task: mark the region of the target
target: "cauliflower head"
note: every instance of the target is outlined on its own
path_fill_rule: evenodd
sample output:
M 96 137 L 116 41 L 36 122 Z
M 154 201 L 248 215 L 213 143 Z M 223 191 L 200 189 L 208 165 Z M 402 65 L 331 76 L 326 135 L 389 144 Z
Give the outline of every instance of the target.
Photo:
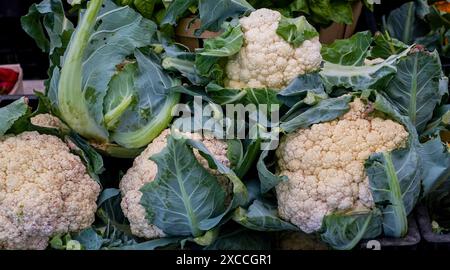
M 373 201 L 364 167 L 365 160 L 373 153 L 391 151 L 405 145 L 409 134 L 402 125 L 391 120 L 368 116 L 367 107 L 360 99 L 355 99 L 350 105 L 350 111 L 334 121 L 316 124 L 307 129 L 301 129 L 283 138 L 276 152 L 277 160 L 277 172 L 281 175 L 286 175 L 289 180 L 281 183 L 276 187 L 280 216 L 296 225 L 305 232 L 310 233 L 320 229 L 324 216 L 338 210 L 346 210 L 361 207 L 369 208 L 373 206 Z
M 57 129 L 65 126 L 61 121 L 60 119 L 50 114 L 38 114 L 30 119 L 30 120 L 33 125 L 48 128 L 55 128 Z
M 322 61 L 321 52 L 321 45 L 318 37 L 303 42 L 301 46 L 295 48 L 276 33 L 281 16 L 280 12 L 264 8 L 252 12 L 248 17 L 241 18 L 240 22 L 244 37 L 244 43 L 239 53 L 229 59 L 226 68 L 227 81 L 225 82 L 227 87 L 236 88 L 266 88 L 281 89 L 287 86 L 293 79 L 299 75 L 319 69 Z
M 88 174 L 84 165 L 79 157 L 71 153 L 69 147 L 61 140 L 54 136 L 40 134 L 36 132 L 25 132 L 19 135 L 0 138 L 0 249 L 45 249 L 48 244 L 49 238 L 55 235 L 81 230 L 91 225 L 94 221 L 97 207 L 96 202 L 101 187 Z
M 156 164 L 148 158 L 162 151 L 166 146 L 167 142 L 167 138 L 170 134 L 170 129 L 166 129 L 156 138 L 148 146 L 135 160 L 133 166 L 129 169 L 120 182 L 120 188 L 123 196 L 121 204 L 122 209 L 126 217 L 128 218 L 133 235 L 149 239 L 159 238 L 164 236 L 163 231 L 148 222 L 145 209 L 140 203 L 142 193 L 140 190 L 144 185 L 156 179 L 158 169 Z M 205 146 L 219 162 L 228 167 L 230 166 L 230 162 L 227 156 L 228 145 L 225 141 L 219 140 L 209 136 L 204 136 L 194 133 L 182 133 L 183 136 L 195 140 L 201 141 Z M 232 194 L 232 186 L 228 179 L 224 176 L 219 175 L 217 171 L 211 170 L 208 166 L 208 161 L 200 155 L 198 151 L 194 149 L 194 154 L 201 165 L 217 177 L 219 183 L 225 190 L 227 194 Z M 226 200 L 229 201 L 231 197 Z

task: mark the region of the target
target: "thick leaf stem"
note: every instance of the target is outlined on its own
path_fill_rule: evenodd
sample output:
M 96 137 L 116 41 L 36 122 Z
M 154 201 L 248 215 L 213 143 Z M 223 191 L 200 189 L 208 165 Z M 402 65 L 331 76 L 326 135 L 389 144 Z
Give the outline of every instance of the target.
M 389 188 L 392 195 L 390 199 L 392 206 L 393 215 L 398 218 L 395 219 L 396 223 L 395 228 L 391 228 L 394 234 L 388 236 L 395 237 L 402 237 L 406 234 L 408 229 L 407 220 L 407 216 L 404 204 L 402 198 L 403 198 L 398 178 L 392 160 L 391 153 L 382 153 L 386 163 L 386 167 L 385 168 L 387 176 L 389 180 Z
M 58 95 L 59 109 L 62 117 L 69 126 L 78 133 L 87 138 L 95 140 L 99 142 L 106 142 L 108 139 L 108 132 L 91 117 L 82 87 L 82 64 L 85 50 L 88 44 L 89 38 L 93 30 L 97 16 L 103 4 L 103 0 L 91 0 L 86 10 L 76 31 L 73 36 L 66 54 L 58 86 Z

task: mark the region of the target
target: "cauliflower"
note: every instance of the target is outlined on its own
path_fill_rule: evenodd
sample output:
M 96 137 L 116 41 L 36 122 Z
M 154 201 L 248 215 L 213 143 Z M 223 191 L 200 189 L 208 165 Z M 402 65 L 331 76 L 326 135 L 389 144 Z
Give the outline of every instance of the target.
M 370 208 L 374 206 L 366 173 L 364 167 L 365 160 L 373 153 L 391 151 L 405 145 L 409 134 L 402 125 L 390 120 L 368 116 L 365 104 L 359 99 L 355 99 L 350 105 L 350 111 L 338 119 L 330 122 L 316 124 L 307 129 L 301 129 L 284 137 L 281 142 L 276 154 L 278 160 L 277 171 L 280 175 L 286 175 L 290 180 L 280 183 L 276 188 L 280 216 L 296 225 L 305 232 L 310 233 L 321 228 L 323 217 L 337 210 L 344 210 L 362 207 Z
M 60 119 L 50 114 L 40 114 L 31 118 L 30 120 L 33 125 L 48 128 L 60 128 L 64 126 Z
M 281 89 L 287 86 L 293 79 L 299 75 L 319 69 L 322 61 L 321 52 L 321 45 L 318 37 L 313 38 L 305 41 L 297 48 L 294 47 L 278 35 L 276 32 L 281 15 L 278 11 L 263 8 L 252 12 L 249 16 L 240 19 L 241 27 L 244 34 L 244 44 L 239 53 L 229 59 L 226 68 L 227 79 L 226 86 L 233 88 L 259 88 L 266 87 L 276 89 Z
M 94 221 L 96 209 L 96 200 L 100 191 L 100 186 L 88 175 L 85 167 L 79 157 L 71 153 L 69 147 L 57 137 L 48 135 L 42 135 L 36 132 L 25 132 L 19 135 L 0 137 L 0 249 L 46 249 L 49 238 L 57 234 L 62 234 L 74 231 L 78 231 L 90 226 Z
M 166 146 L 167 138 L 170 134 L 170 129 L 166 129 L 151 143 L 141 155 L 136 158 L 133 165 L 124 176 L 120 183 L 120 188 L 123 196 L 121 204 L 122 209 L 125 215 L 129 220 L 132 233 L 137 236 L 149 239 L 163 237 L 164 233 L 154 225 L 148 223 L 146 216 L 146 212 L 144 208 L 140 203 L 142 195 L 140 190 L 145 184 L 155 180 L 158 170 L 156 163 L 155 163 L 148 158 L 158 153 Z M 231 166 L 227 156 L 227 143 L 207 136 L 203 137 L 200 134 L 182 133 L 185 137 L 196 140 L 201 141 L 219 162 L 228 167 Z M 216 175 L 221 186 L 226 190 L 227 194 L 232 194 L 232 186 L 228 179 L 224 176 L 218 175 L 217 171 L 209 169 L 207 160 L 201 156 L 197 150 L 194 150 L 194 154 L 199 162 L 214 175 Z M 230 196 L 226 203 L 230 201 Z
M 327 245 L 320 240 L 316 235 L 306 234 L 302 232 L 292 232 L 287 231 L 281 232 L 277 240 L 277 248 L 281 250 L 328 250 Z

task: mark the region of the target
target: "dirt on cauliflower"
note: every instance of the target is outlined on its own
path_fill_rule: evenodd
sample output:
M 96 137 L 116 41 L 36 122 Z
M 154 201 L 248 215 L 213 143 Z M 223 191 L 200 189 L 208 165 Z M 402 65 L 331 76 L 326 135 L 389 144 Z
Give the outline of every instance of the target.
M 95 214 L 97 208 L 96 201 L 100 191 L 100 186 L 88 174 L 84 165 L 79 157 L 71 153 L 69 147 L 61 140 L 54 136 L 40 134 L 36 132 L 25 132 L 16 136 L 8 136 L 0 138 L 0 249 L 45 249 L 50 238 L 55 235 L 78 231 L 88 227 L 94 222 Z
M 144 185 L 155 180 L 158 170 L 156 163 L 155 163 L 148 158 L 162 151 L 166 146 L 167 142 L 167 138 L 170 134 L 170 129 L 166 129 L 156 138 L 152 142 L 135 160 L 132 168 L 129 169 L 120 182 L 120 187 L 122 194 L 122 199 L 121 206 L 125 215 L 129 220 L 132 233 L 136 236 L 151 239 L 163 237 L 164 233 L 157 227 L 149 223 L 146 217 L 146 212 L 144 208 L 140 203 L 142 193 L 140 190 Z M 188 133 L 181 133 L 186 137 L 195 140 L 201 141 L 205 146 L 219 162 L 228 167 L 231 166 L 227 156 L 227 151 L 228 147 L 225 141 L 218 140 L 211 137 Z M 197 150 L 194 150 L 194 154 L 202 166 L 210 171 L 214 175 L 216 175 L 219 182 L 228 195 L 232 193 L 232 186 L 228 179 L 224 176 L 219 175 L 217 171 L 209 169 L 207 160 L 201 156 Z
M 359 99 L 355 99 L 350 105 L 350 111 L 335 121 L 316 124 L 307 129 L 301 129 L 284 137 L 276 153 L 278 160 L 277 172 L 281 175 L 286 175 L 290 180 L 281 183 L 276 187 L 279 214 L 282 218 L 291 222 L 307 233 L 315 232 L 321 228 L 323 217 L 337 210 L 344 210 L 362 207 L 369 208 L 373 206 L 373 202 L 366 173 L 364 167 L 365 160 L 373 153 L 391 151 L 405 145 L 409 134 L 402 125 L 391 120 L 368 116 L 366 105 Z

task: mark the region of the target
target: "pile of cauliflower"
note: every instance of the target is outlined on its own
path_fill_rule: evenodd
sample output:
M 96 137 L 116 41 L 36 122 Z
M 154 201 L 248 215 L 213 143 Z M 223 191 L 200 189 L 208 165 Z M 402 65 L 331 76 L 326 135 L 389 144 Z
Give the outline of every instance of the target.
M 370 208 L 374 206 L 365 169 L 364 164 L 371 154 L 377 152 L 387 152 L 404 146 L 408 138 L 408 133 L 402 125 L 391 120 L 368 116 L 370 109 L 359 99 L 355 99 L 350 105 L 350 111 L 334 121 L 316 124 L 307 129 L 300 129 L 295 132 L 284 137 L 276 153 L 278 160 L 277 172 L 281 175 L 286 175 L 289 180 L 281 183 L 276 187 L 279 214 L 284 219 L 296 225 L 303 231 L 309 233 L 317 231 L 321 228 L 323 218 L 334 211 L 358 208 Z
M 19 135 L 0 137 L 0 249 L 45 249 L 51 236 L 79 231 L 90 226 L 94 222 L 97 205 L 96 201 L 100 191 L 100 185 L 88 175 L 86 168 L 79 157 L 71 153 L 70 148 L 61 140 L 54 136 L 40 134 L 36 132 L 25 132 Z
M 144 185 L 155 180 L 158 170 L 156 163 L 148 158 L 162 151 L 167 146 L 167 138 L 171 133 L 171 129 L 166 129 L 156 138 L 148 146 L 135 160 L 133 166 L 129 169 L 120 182 L 120 187 L 122 194 L 122 199 L 121 206 L 124 213 L 130 223 L 130 227 L 133 235 L 149 239 L 164 237 L 164 233 L 157 227 L 149 223 L 146 217 L 146 212 L 144 208 L 140 203 L 142 193 L 140 190 Z M 211 153 L 219 162 L 228 167 L 230 166 L 230 162 L 227 156 L 228 145 L 225 141 L 216 139 L 211 136 L 194 133 L 179 133 L 184 137 L 202 142 Z M 204 168 L 217 177 L 219 183 L 228 195 L 232 193 L 232 185 L 227 178 L 216 171 L 209 168 L 207 160 L 201 156 L 198 150 L 194 150 L 194 154 L 197 159 Z M 229 203 L 230 197 L 224 203 Z
M 315 37 L 309 40 L 305 40 L 297 49 L 279 36 L 276 32 L 281 16 L 280 12 L 273 10 L 262 8 L 251 13 L 248 17 L 244 17 L 240 19 L 241 28 L 244 34 L 244 44 L 239 53 L 231 58 L 227 63 L 226 70 L 227 79 L 225 83 L 225 87 L 238 88 L 262 88 L 281 89 L 285 87 L 297 76 L 319 69 L 322 61 L 319 37 Z

